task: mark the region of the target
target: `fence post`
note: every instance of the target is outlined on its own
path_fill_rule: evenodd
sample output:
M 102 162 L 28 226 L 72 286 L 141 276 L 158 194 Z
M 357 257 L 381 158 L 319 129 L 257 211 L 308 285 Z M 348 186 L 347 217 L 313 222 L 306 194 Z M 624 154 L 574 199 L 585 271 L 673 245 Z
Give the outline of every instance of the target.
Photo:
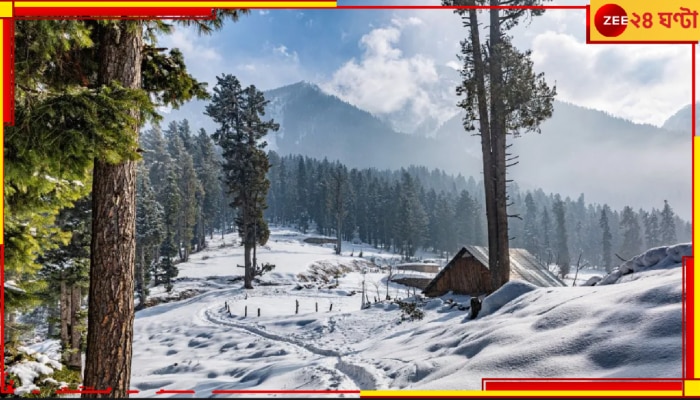
M 315 311 L 318 312 L 318 302 L 316 302 L 315 305 Z
M 247 317 L 247 304 L 245 307 L 244 313 L 244 317 Z
M 258 317 L 260 317 L 260 308 L 258 308 Z
M 298 314 L 299 310 L 299 302 L 297 298 L 296 303 L 295 315 L 296 314 Z
M 333 304 L 331 302 L 329 311 L 332 311 Z

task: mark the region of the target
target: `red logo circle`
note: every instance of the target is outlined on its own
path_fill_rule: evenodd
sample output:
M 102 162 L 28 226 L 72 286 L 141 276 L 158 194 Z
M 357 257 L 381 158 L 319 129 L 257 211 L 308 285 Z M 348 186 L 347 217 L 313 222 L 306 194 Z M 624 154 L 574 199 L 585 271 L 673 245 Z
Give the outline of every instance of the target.
M 623 33 L 627 27 L 628 21 L 626 11 L 620 6 L 616 4 L 606 4 L 599 8 L 595 15 L 594 22 L 597 29 L 603 36 L 610 37 L 616 37 Z

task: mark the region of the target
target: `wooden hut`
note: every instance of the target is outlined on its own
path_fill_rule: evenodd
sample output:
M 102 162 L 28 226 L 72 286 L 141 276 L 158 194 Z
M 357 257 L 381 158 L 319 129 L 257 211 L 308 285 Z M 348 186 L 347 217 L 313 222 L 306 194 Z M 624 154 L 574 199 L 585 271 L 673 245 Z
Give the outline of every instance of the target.
M 427 286 L 423 291 L 426 296 L 437 297 L 449 292 L 474 296 L 491 293 L 492 289 L 488 258 L 488 248 L 477 246 L 465 246 L 457 254 L 438 274 Z M 525 281 L 541 287 L 565 286 L 565 284 L 543 266 L 526 249 L 510 248 L 510 256 L 511 278 Z

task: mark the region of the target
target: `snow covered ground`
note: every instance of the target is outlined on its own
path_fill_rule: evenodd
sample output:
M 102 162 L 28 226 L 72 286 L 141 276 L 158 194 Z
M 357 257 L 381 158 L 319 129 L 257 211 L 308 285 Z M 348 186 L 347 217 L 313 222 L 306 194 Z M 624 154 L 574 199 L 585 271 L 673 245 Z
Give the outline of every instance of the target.
M 591 287 L 581 286 L 588 277 L 579 275 L 576 287 L 535 288 L 513 281 L 499 290 L 501 307 L 487 306 L 477 319 L 469 320 L 466 312 L 450 305 L 448 299 L 469 305 L 468 297 L 446 295 L 438 299 L 427 299 L 423 305 L 424 319 L 404 322 L 398 305 L 383 301 L 361 310 L 361 292 L 363 276 L 369 300 L 386 297 L 386 273 L 378 267 L 398 257 L 366 246 L 344 244 L 342 257 L 333 254 L 332 245 L 315 245 L 302 242 L 307 235 L 274 227 L 268 245 L 258 250 L 258 262 L 276 264 L 276 269 L 260 278 L 265 284 L 244 292 L 241 281 L 230 283 L 229 279 L 242 275 L 242 251 L 233 235 L 214 240 L 206 251 L 193 255 L 190 262 L 181 264 L 175 291 L 196 288 L 204 293 L 182 301 L 157 305 L 136 313 L 131 386 L 143 397 L 153 396 L 157 390 L 196 390 L 196 397 L 209 397 L 214 389 L 298 390 L 369 389 L 479 389 L 483 377 L 681 377 L 682 350 L 682 270 L 679 263 L 664 265 L 663 269 L 625 275 L 617 284 Z M 406 287 L 392 283 L 388 286 L 391 297 L 408 297 Z M 351 251 L 356 257 L 361 249 L 364 258 L 350 257 Z M 295 314 L 297 300 L 300 313 Z
M 193 255 L 188 263 L 179 264 L 180 271 L 172 294 L 167 294 L 160 288 L 153 289 L 151 297 L 192 296 L 184 300 L 156 305 L 136 313 L 131 387 L 140 391 L 136 396 L 151 397 L 161 390 L 195 390 L 195 397 L 211 397 L 214 390 L 480 389 L 483 377 L 681 377 L 682 352 L 682 256 L 692 254 L 690 245 L 652 249 L 622 265 L 606 277 L 596 270 L 580 270 L 575 287 L 539 288 L 514 280 L 485 299 L 478 319 L 468 319 L 469 297 L 449 295 L 422 301 L 423 320 L 407 320 L 397 304 L 373 301 L 387 296 L 386 264 L 398 264 L 398 256 L 363 245 L 344 243 L 343 256 L 334 255 L 332 245 L 316 245 L 303 242 L 311 235 L 274 227 L 268 244 L 258 250 L 258 262 L 276 264 L 274 271 L 263 276 L 254 290 L 243 291 L 241 281 L 230 282 L 242 275 L 242 252 L 234 235 L 213 238 L 207 250 Z M 58 367 L 58 342 L 50 341 L 27 346 L 26 352 L 33 355 L 33 361 L 25 361 L 9 369 L 22 380 L 22 394 L 37 388 L 29 382 Z M 413 296 L 413 290 L 391 282 L 387 291 L 392 298 Z M 361 310 L 363 281 L 371 306 Z M 602 277 L 595 286 L 583 286 L 595 275 Z M 193 396 L 161 393 L 165 397 Z

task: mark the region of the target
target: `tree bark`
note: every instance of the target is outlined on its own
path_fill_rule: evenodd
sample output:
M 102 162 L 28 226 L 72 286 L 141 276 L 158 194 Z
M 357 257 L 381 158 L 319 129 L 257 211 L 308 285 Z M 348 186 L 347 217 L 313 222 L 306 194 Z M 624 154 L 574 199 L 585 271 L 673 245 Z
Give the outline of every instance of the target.
M 67 285 L 65 281 L 61 281 L 60 290 L 60 329 L 61 347 L 62 361 L 67 364 L 69 359 L 68 352 L 70 348 L 70 326 L 71 320 L 70 316 L 71 310 L 71 297 Z
M 497 250 L 498 236 L 498 227 L 496 221 L 496 186 L 492 145 L 492 134 L 486 89 L 485 84 L 486 74 L 481 45 L 477 14 L 476 9 L 469 9 L 470 29 L 470 36 L 473 48 L 474 66 L 477 94 L 477 101 L 479 116 L 479 129 L 481 138 L 485 196 L 489 258 L 489 268 L 493 279 L 498 270 L 498 254 Z M 476 5 L 473 0 L 468 5 Z M 494 289 L 498 287 L 494 285 Z
M 70 318 L 71 316 L 69 338 L 70 338 L 69 355 L 67 365 L 69 369 L 80 371 L 82 367 L 81 336 L 82 337 L 80 330 L 82 323 L 80 319 L 81 303 L 81 299 L 82 295 L 80 286 L 77 284 L 73 284 L 70 290 L 71 303 Z
M 489 73 L 491 94 L 490 98 L 491 114 L 490 126 L 492 143 L 492 161 L 495 202 L 495 208 L 494 213 L 496 230 L 495 235 L 495 252 L 491 251 L 492 244 L 489 242 L 490 252 L 490 265 L 493 290 L 496 290 L 508 281 L 510 273 L 506 183 L 506 164 L 505 160 L 506 140 L 506 114 L 504 100 L 502 48 L 502 42 L 500 22 L 500 10 L 495 8 L 490 10 L 490 24 Z M 490 0 L 490 6 L 500 6 L 500 0 Z
M 146 264 L 146 252 L 144 246 L 139 247 L 139 261 L 138 266 L 136 272 L 136 282 L 137 288 L 139 295 L 139 302 L 138 307 L 139 309 L 144 307 L 146 300 L 145 274 Z
M 92 234 L 87 347 L 84 386 L 100 390 L 111 389 L 108 394 L 82 394 L 86 398 L 99 397 L 127 398 L 131 372 L 134 308 L 135 215 L 136 162 L 128 161 L 112 164 L 96 158 L 93 171 Z M 141 89 L 141 71 L 143 38 L 141 22 L 122 20 L 101 26 L 100 41 L 99 80 L 102 85 L 115 80 L 128 88 Z M 138 125 L 127 127 L 129 135 L 138 136 Z M 136 118 L 140 111 L 134 108 L 131 112 Z

